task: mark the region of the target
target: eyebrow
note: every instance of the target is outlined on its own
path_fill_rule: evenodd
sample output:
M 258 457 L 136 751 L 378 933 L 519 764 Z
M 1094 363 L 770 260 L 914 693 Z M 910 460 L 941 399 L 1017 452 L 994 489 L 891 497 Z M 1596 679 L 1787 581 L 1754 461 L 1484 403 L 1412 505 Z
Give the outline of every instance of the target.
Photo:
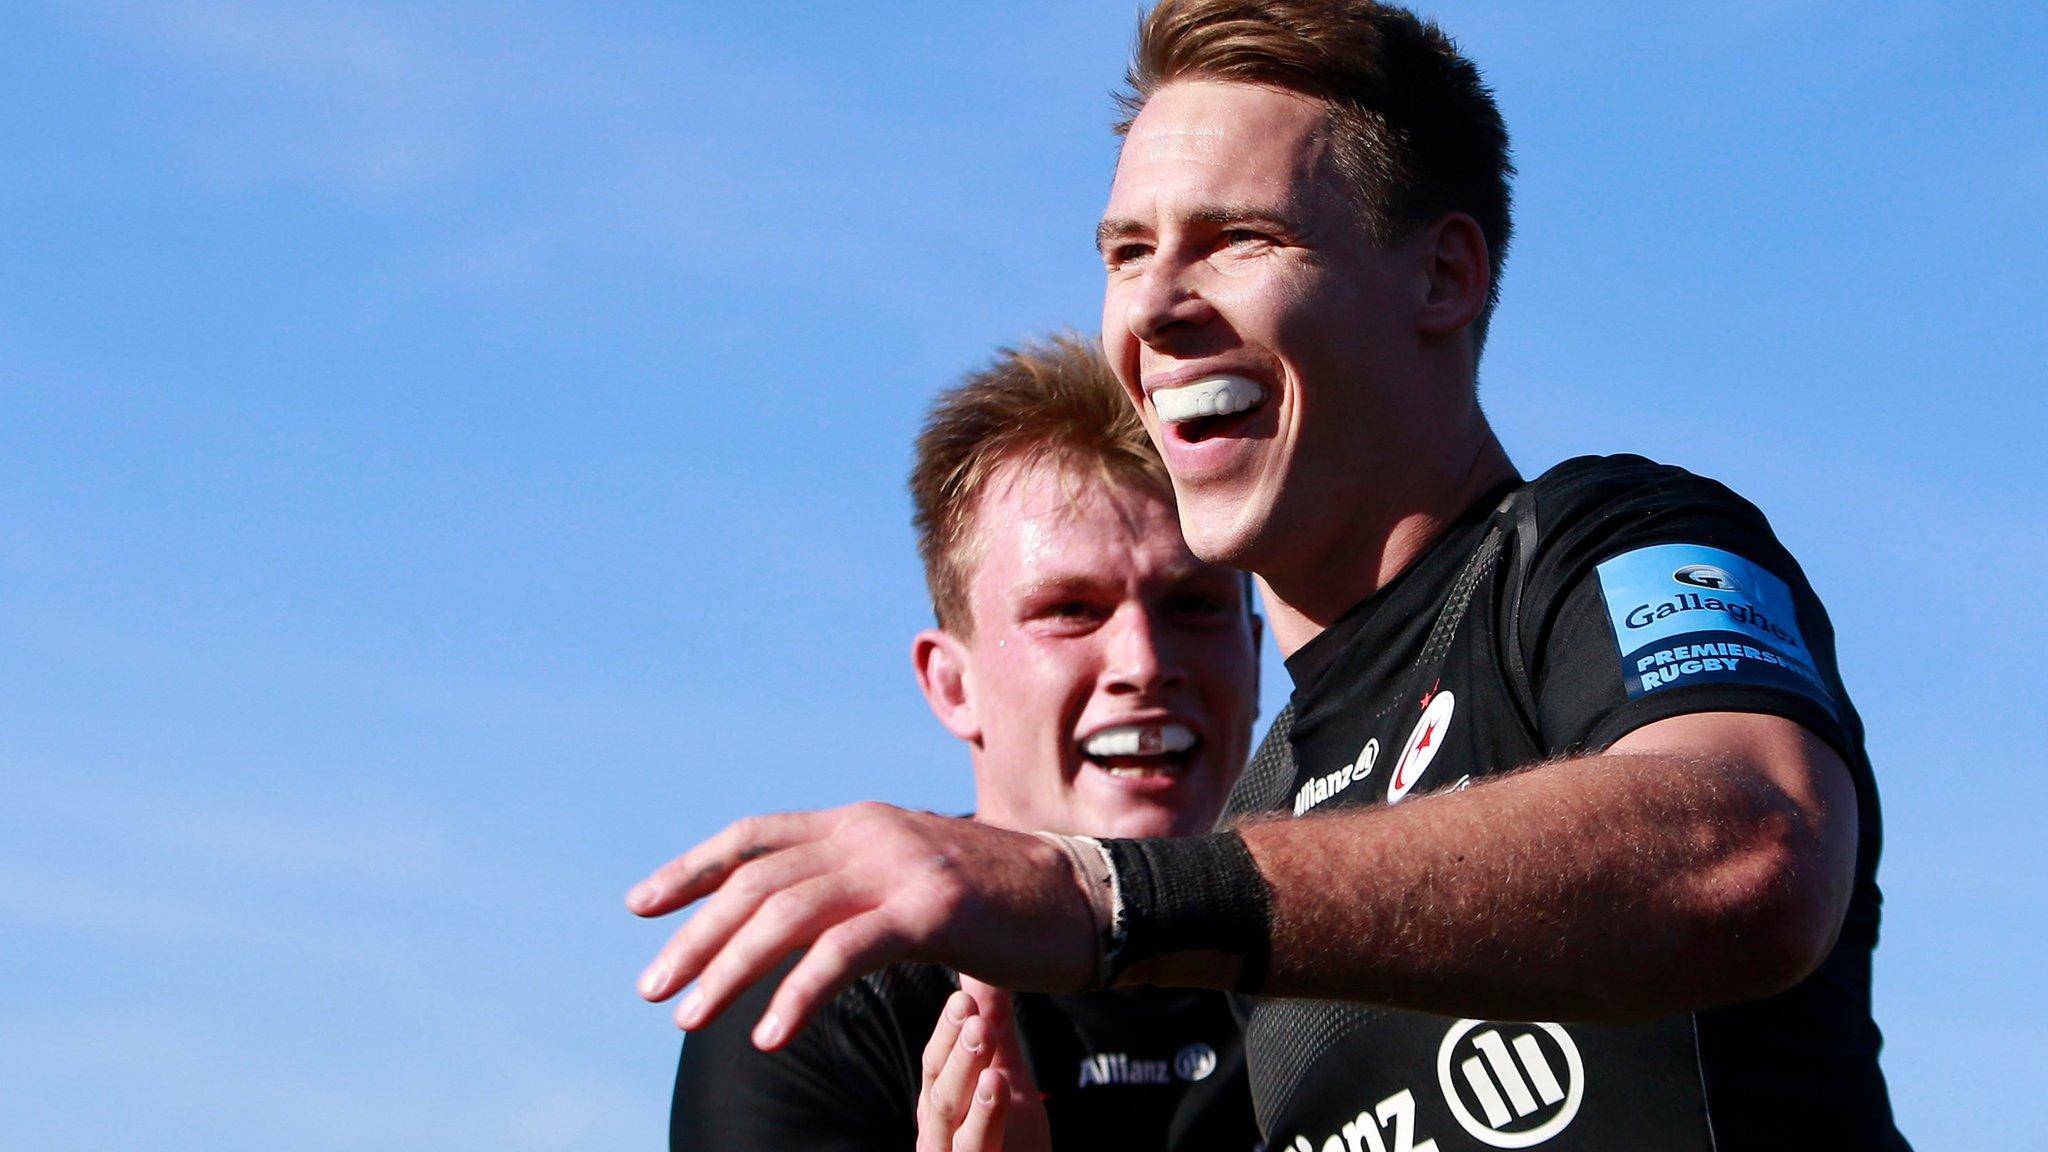
M 1095 231 L 1095 246 L 1098 252 L 1105 252 L 1111 241 L 1145 233 L 1145 228 L 1134 219 L 1123 217 L 1109 217 L 1103 219 L 1098 225 Z
M 1098 572 L 1085 568 L 1062 571 L 1023 581 L 1015 586 L 1013 593 L 1026 600 L 1095 590 L 1107 587 L 1122 588 L 1121 581 L 1105 580 Z M 1244 575 L 1236 570 L 1196 562 L 1175 563 L 1157 572 L 1148 584 L 1165 590 L 1210 584 L 1236 586 Z
M 1085 570 L 1059 572 L 1021 581 L 1014 588 L 1013 593 L 1021 599 L 1028 600 L 1092 590 L 1109 583 L 1101 578 L 1099 574 Z
M 1284 234 L 1291 234 L 1295 229 L 1293 222 L 1267 209 L 1245 205 L 1220 205 L 1196 209 L 1182 218 L 1190 223 L 1211 226 L 1246 223 L 1262 224 Z M 1149 235 L 1152 229 L 1135 219 L 1127 217 L 1106 217 L 1098 225 L 1095 236 L 1097 252 L 1105 251 L 1112 241 L 1136 236 Z

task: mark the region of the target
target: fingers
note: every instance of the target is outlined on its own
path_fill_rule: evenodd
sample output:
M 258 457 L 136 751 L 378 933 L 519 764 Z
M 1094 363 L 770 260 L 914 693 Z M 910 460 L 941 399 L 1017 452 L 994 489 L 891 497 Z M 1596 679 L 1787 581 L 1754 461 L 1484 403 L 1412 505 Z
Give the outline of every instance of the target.
M 990 1071 L 1002 1074 L 1007 1096 L 990 1129 L 996 1135 L 984 1145 L 993 1150 L 998 1144 L 1014 1152 L 1050 1152 L 1052 1146 L 1049 1122 L 1036 1081 L 1021 1044 L 1015 1013 L 1015 999 L 1011 993 L 963 974 L 960 980 L 962 991 L 987 1024 L 990 1050 Z M 962 1125 L 963 1131 L 974 1126 L 976 1120 L 972 1110 Z M 975 1108 L 981 1108 L 978 1087 Z M 956 1141 L 956 1149 L 966 1147 Z
M 737 868 L 728 881 L 673 936 L 643 972 L 639 984 L 641 995 L 652 1002 L 665 999 L 690 981 L 770 900 L 782 899 L 784 891 L 830 872 L 830 858 L 815 845 L 806 844 L 769 855 Z
M 976 1012 L 975 1001 L 965 991 L 956 991 L 949 996 L 922 1054 L 920 1096 L 921 1101 L 942 1068 L 952 1049 L 964 1021 Z
M 992 1066 L 1007 1072 L 1016 1088 L 1036 1094 L 1036 1087 L 1021 1045 L 1015 1019 L 1014 999 L 1009 992 L 963 974 L 960 978 L 961 992 L 972 999 L 978 1014 L 986 1021 L 992 1049 Z
M 973 1000 L 979 1012 L 993 1021 L 1007 1024 L 1013 1015 L 1012 1003 L 1009 992 L 970 975 L 963 973 L 958 976 L 959 990 Z
M 982 1070 L 977 1079 L 972 1100 L 967 1113 L 952 1141 L 950 1152 L 1000 1152 L 1003 1146 L 1005 1122 L 1009 1109 L 1011 1090 L 1004 1073 L 995 1067 Z
M 755 1045 L 765 1052 L 774 1050 L 863 973 L 875 970 L 908 954 L 911 939 L 892 910 L 886 907 L 848 918 L 821 932 L 779 987 L 753 1037 Z M 761 966 L 754 979 L 788 950 L 755 959 Z M 733 947 L 748 947 L 745 941 L 736 939 Z
M 776 814 L 739 820 L 659 869 L 635 886 L 627 895 L 627 906 L 635 915 L 650 917 L 668 914 L 715 891 L 742 864 L 788 846 L 817 839 L 835 823 L 836 811 Z
M 678 1026 L 693 1030 L 715 1018 L 750 985 L 763 978 L 790 953 L 809 947 L 805 963 L 800 962 L 783 984 L 799 981 L 794 989 L 779 989 L 756 1032 L 756 1045 L 770 1051 L 807 1019 L 816 1008 L 859 973 L 844 970 L 843 949 L 828 938 L 833 931 L 845 936 L 841 922 L 862 920 L 867 909 L 843 875 L 829 873 L 777 891 L 758 903 L 752 916 L 727 938 L 684 953 L 671 978 L 696 982 L 676 1011 Z M 820 953 L 820 960 L 810 961 L 810 953 Z
M 920 1101 L 918 1120 L 920 1152 L 945 1152 L 954 1146 L 954 1135 L 969 1115 L 981 1073 L 988 1067 L 990 1051 L 986 1041 L 986 1022 L 971 1014 L 960 1026 L 956 1041 Z

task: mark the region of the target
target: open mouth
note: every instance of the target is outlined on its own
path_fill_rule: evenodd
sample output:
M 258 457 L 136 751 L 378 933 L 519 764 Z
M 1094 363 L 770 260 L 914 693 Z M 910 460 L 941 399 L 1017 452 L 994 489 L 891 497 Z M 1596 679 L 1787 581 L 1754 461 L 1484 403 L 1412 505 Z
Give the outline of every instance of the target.
M 1197 442 L 1228 431 L 1248 413 L 1260 407 L 1265 401 L 1266 389 L 1256 381 L 1239 375 L 1219 374 L 1174 387 L 1157 389 L 1149 395 L 1160 422 L 1173 428 L 1175 435 L 1190 442 Z
M 1121 725 L 1097 731 L 1081 743 L 1082 758 L 1116 778 L 1126 779 L 1178 776 L 1191 765 L 1200 744 L 1200 738 L 1186 725 L 1170 721 L 1158 723 Z

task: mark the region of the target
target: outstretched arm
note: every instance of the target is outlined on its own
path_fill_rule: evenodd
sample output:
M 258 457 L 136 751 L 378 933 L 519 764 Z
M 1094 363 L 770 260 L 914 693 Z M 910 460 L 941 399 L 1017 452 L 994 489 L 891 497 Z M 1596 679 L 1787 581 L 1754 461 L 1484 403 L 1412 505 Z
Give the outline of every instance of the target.
M 677 1008 L 678 1025 L 690 1029 L 715 1017 L 740 992 L 796 949 L 809 949 L 781 986 L 752 1034 L 757 1047 L 776 1049 L 857 976 L 903 958 L 939 963 L 1013 989 L 1059 991 L 1080 988 L 1093 973 L 1094 931 L 1089 907 L 1061 850 L 1037 837 L 964 820 L 868 803 L 833 810 L 752 818 L 735 823 L 641 882 L 627 898 L 631 911 L 656 917 L 706 899 L 641 976 L 640 991 L 649 1000 L 664 1000 L 694 980 L 696 986 Z
M 1385 808 L 1247 825 L 1241 833 L 1274 897 L 1267 994 L 1353 999 L 1447 1014 L 1519 1019 L 1625 1019 L 1766 995 L 1798 981 L 1826 955 L 1847 906 L 1855 860 L 1856 801 L 1848 772 L 1834 751 L 1790 720 L 1750 713 L 1704 713 L 1661 720 L 1629 734 L 1606 753 L 1548 764 L 1470 788 Z M 636 887 L 628 905 L 640 915 L 660 915 L 709 896 L 643 976 L 642 994 L 658 1001 L 697 980 L 677 1017 L 686 1029 L 708 1019 L 788 952 L 810 946 L 753 1034 L 757 1044 L 772 1049 L 857 974 L 901 957 L 939 962 L 1002 986 L 1040 991 L 1082 988 L 1093 971 L 1094 925 L 1074 871 L 1055 847 L 1028 835 L 876 805 L 741 821 Z
M 1505 1019 L 1625 1019 L 1770 995 L 1804 978 L 1830 950 L 1849 903 L 1856 853 L 1856 799 L 1849 773 L 1834 750 L 1791 721 L 1757 713 L 1701 713 L 1662 720 L 1627 735 L 1606 753 L 1548 764 L 1458 792 L 1322 819 L 1262 822 L 1241 831 L 1273 894 L 1273 942 L 1266 993 L 1356 999 L 1447 1014 Z

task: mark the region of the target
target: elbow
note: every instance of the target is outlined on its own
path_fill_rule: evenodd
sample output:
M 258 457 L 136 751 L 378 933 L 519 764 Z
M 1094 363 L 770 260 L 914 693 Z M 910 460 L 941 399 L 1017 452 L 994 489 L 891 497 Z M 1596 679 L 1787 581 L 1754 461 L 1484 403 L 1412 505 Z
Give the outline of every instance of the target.
M 1788 991 L 1816 972 L 1835 946 L 1842 921 L 1842 913 L 1819 900 L 1801 896 L 1773 901 L 1751 913 L 1744 952 L 1747 977 L 1738 988 L 1734 1001 L 1761 999 Z
M 1712 991 L 1709 999 L 1729 1003 L 1766 998 L 1788 990 L 1812 975 L 1832 951 L 1846 914 L 1853 869 L 1853 848 L 1844 862 L 1817 829 L 1793 812 L 1781 811 L 1758 823 L 1733 855 L 1714 871 L 1708 918 L 1725 985 Z

